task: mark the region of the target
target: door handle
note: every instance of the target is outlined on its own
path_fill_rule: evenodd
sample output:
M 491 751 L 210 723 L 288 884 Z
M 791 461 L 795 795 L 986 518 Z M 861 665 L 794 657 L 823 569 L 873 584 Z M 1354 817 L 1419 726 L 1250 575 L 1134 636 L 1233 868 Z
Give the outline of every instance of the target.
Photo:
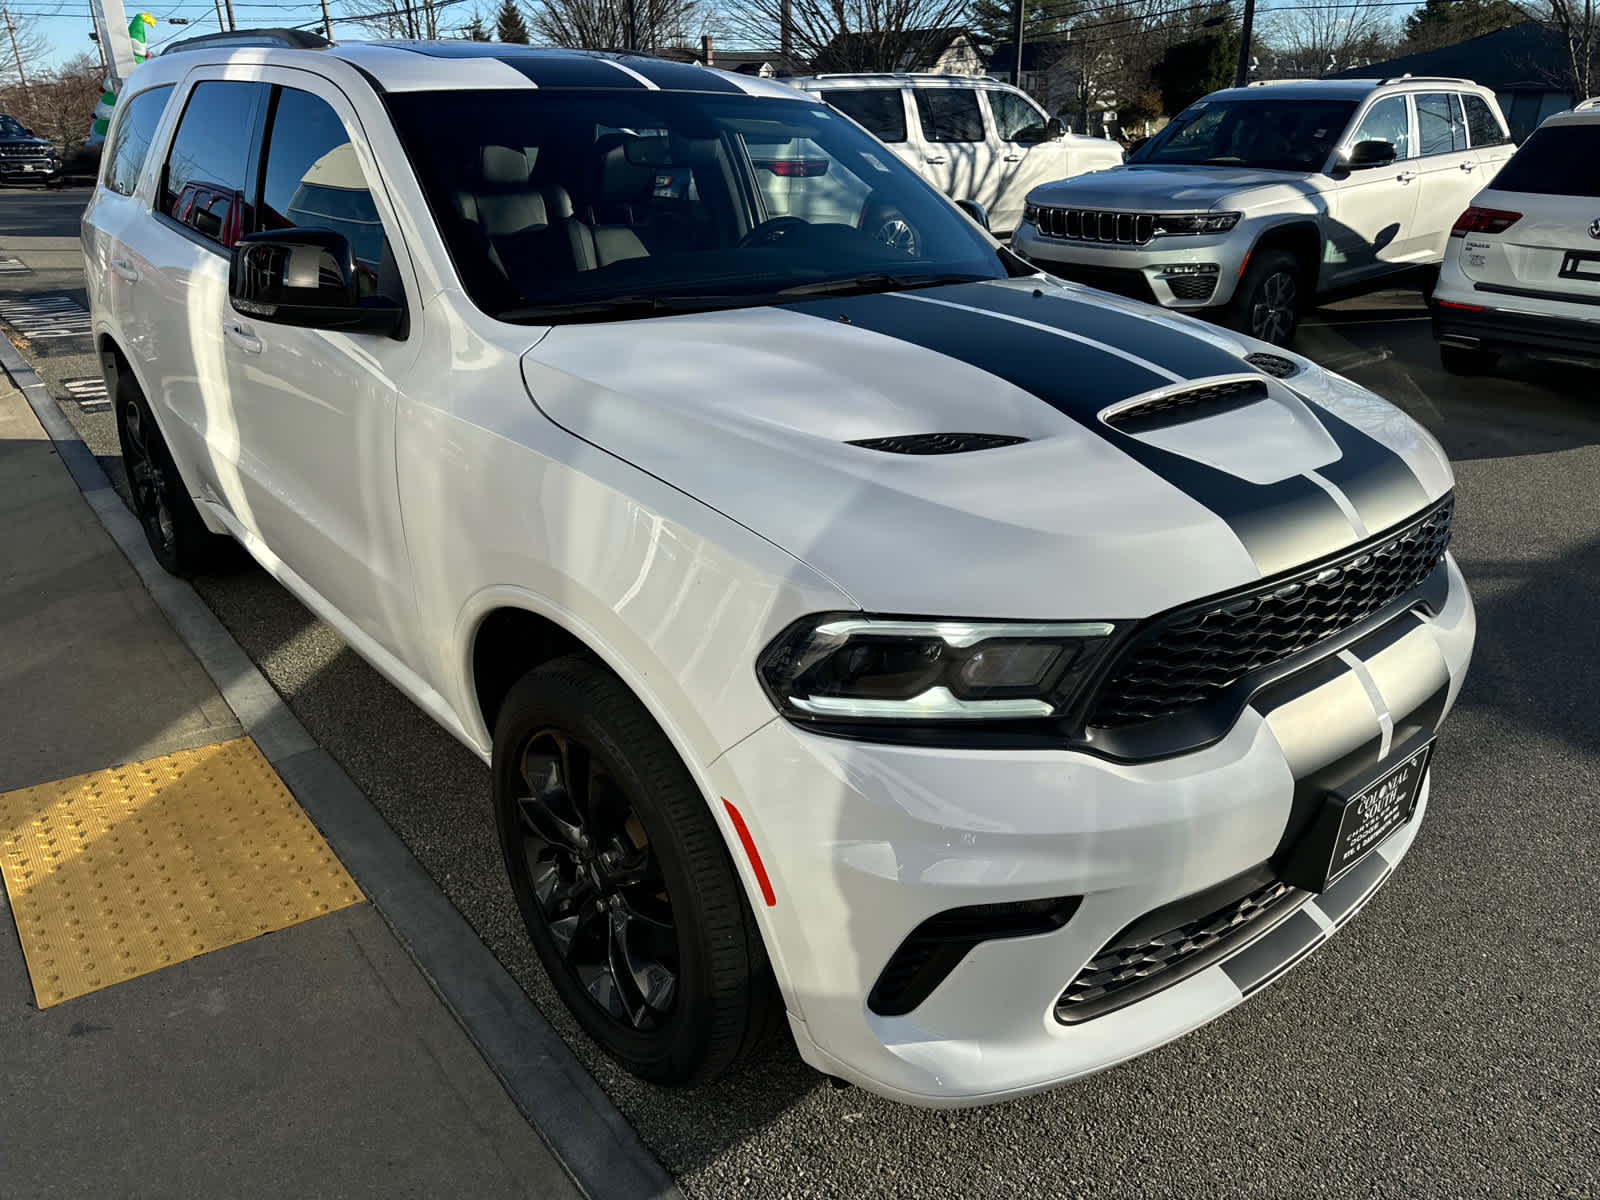
M 255 336 L 250 328 L 236 321 L 229 320 L 223 322 L 223 329 L 226 339 L 248 353 L 259 354 L 262 349 L 262 342 Z
M 1462 171 L 1470 173 L 1476 169 L 1476 164 L 1472 162 L 1463 162 L 1458 165 Z
M 1017 154 L 1009 154 L 1004 156 L 1003 161 L 1013 163 L 1022 161 L 1022 156 Z
M 1399 182 L 1408 184 L 1413 181 L 1417 176 L 1415 172 L 1407 171 L 1401 173 L 1396 177 Z
M 139 274 L 136 268 L 126 260 L 113 258 L 109 264 L 114 273 L 126 281 L 131 283 L 139 281 Z
M 940 165 L 944 164 L 946 160 L 944 156 L 925 156 L 925 162 L 930 165 Z

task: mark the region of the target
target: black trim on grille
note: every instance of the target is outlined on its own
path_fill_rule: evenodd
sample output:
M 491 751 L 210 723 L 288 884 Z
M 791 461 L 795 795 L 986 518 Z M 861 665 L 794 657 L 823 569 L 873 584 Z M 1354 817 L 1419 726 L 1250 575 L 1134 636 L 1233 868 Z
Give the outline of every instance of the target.
M 1168 277 L 1165 281 L 1176 299 L 1191 302 L 1209 300 L 1216 289 L 1218 278 L 1215 274 L 1191 274 Z
M 1054 206 L 1039 206 L 1035 224 L 1041 235 L 1055 239 L 1143 246 L 1154 237 L 1154 218 L 1152 214 L 1063 208 Z
M 1252 943 L 1297 911 L 1310 896 L 1257 870 L 1147 914 L 1115 936 L 1082 969 L 1057 1000 L 1054 1015 L 1063 1023 L 1078 1023 L 1109 1013 L 1174 985 Z
M 923 433 L 854 440 L 847 444 L 882 452 L 911 455 L 939 455 L 971 452 L 1023 443 L 1030 439 L 1023 436 L 973 433 Z

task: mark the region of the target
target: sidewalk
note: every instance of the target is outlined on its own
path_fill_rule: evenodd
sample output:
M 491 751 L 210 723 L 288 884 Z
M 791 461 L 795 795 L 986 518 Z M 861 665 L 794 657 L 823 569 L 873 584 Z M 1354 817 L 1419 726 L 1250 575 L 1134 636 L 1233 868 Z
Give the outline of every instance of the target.
M 442 1195 L 578 1197 L 579 1191 L 371 903 L 362 900 L 42 1008 L 18 935 L 20 896 L 0 901 L 0 1191 L 7 1195 Z M 245 733 L 232 709 L 172 627 L 76 485 L 22 394 L 0 373 L 0 800 L 53 781 L 92 773 L 85 795 L 125 763 L 195 762 Z M 322 844 L 261 762 L 284 811 Z M 216 785 L 215 803 L 244 811 L 255 801 Z M 157 853 L 147 843 L 128 856 L 130 871 L 144 868 Z M 20 823 L 0 817 L 0 858 Z M 251 820 L 236 831 L 248 858 Z M 179 875 L 190 860 L 180 855 L 163 866 Z

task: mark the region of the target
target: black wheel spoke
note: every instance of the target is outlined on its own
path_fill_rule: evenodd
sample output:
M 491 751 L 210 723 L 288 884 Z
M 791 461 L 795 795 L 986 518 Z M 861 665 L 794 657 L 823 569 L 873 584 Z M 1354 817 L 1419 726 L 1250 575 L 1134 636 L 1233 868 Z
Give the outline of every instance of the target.
M 610 964 L 616 995 L 634 1028 L 646 1028 L 670 1008 L 676 985 L 676 974 L 661 961 L 663 947 L 675 953 L 675 943 L 670 926 L 638 914 L 618 903 L 610 912 Z

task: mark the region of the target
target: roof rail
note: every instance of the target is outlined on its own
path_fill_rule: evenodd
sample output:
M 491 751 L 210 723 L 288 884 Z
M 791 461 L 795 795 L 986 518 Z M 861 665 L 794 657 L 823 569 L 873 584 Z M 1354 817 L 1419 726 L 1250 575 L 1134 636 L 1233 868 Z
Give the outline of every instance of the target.
M 881 78 L 958 81 L 963 82 L 1002 82 L 989 75 L 958 75 L 935 72 L 903 72 L 869 71 L 864 70 L 848 72 L 825 72 L 797 78 L 830 79 L 853 78 Z
M 1277 79 L 1267 79 L 1248 81 L 1246 87 L 1260 87 L 1297 82 L 1320 82 L 1320 80 L 1309 80 L 1289 78 L 1281 78 Z
M 1378 87 L 1396 83 L 1407 82 L 1450 83 L 1477 86 L 1476 81 L 1460 77 L 1437 76 L 1427 75 L 1413 75 L 1408 73 L 1399 76 L 1383 78 L 1378 81 Z
M 304 30 L 281 28 L 264 28 L 260 29 L 243 29 L 198 35 L 173 42 L 163 48 L 162 55 L 178 51 L 208 48 L 224 48 L 265 47 L 307 49 L 323 49 L 335 44 L 315 33 Z
M 1596 96 L 1585 99 L 1576 104 L 1573 109 L 1573 112 L 1600 109 L 1600 96 Z

